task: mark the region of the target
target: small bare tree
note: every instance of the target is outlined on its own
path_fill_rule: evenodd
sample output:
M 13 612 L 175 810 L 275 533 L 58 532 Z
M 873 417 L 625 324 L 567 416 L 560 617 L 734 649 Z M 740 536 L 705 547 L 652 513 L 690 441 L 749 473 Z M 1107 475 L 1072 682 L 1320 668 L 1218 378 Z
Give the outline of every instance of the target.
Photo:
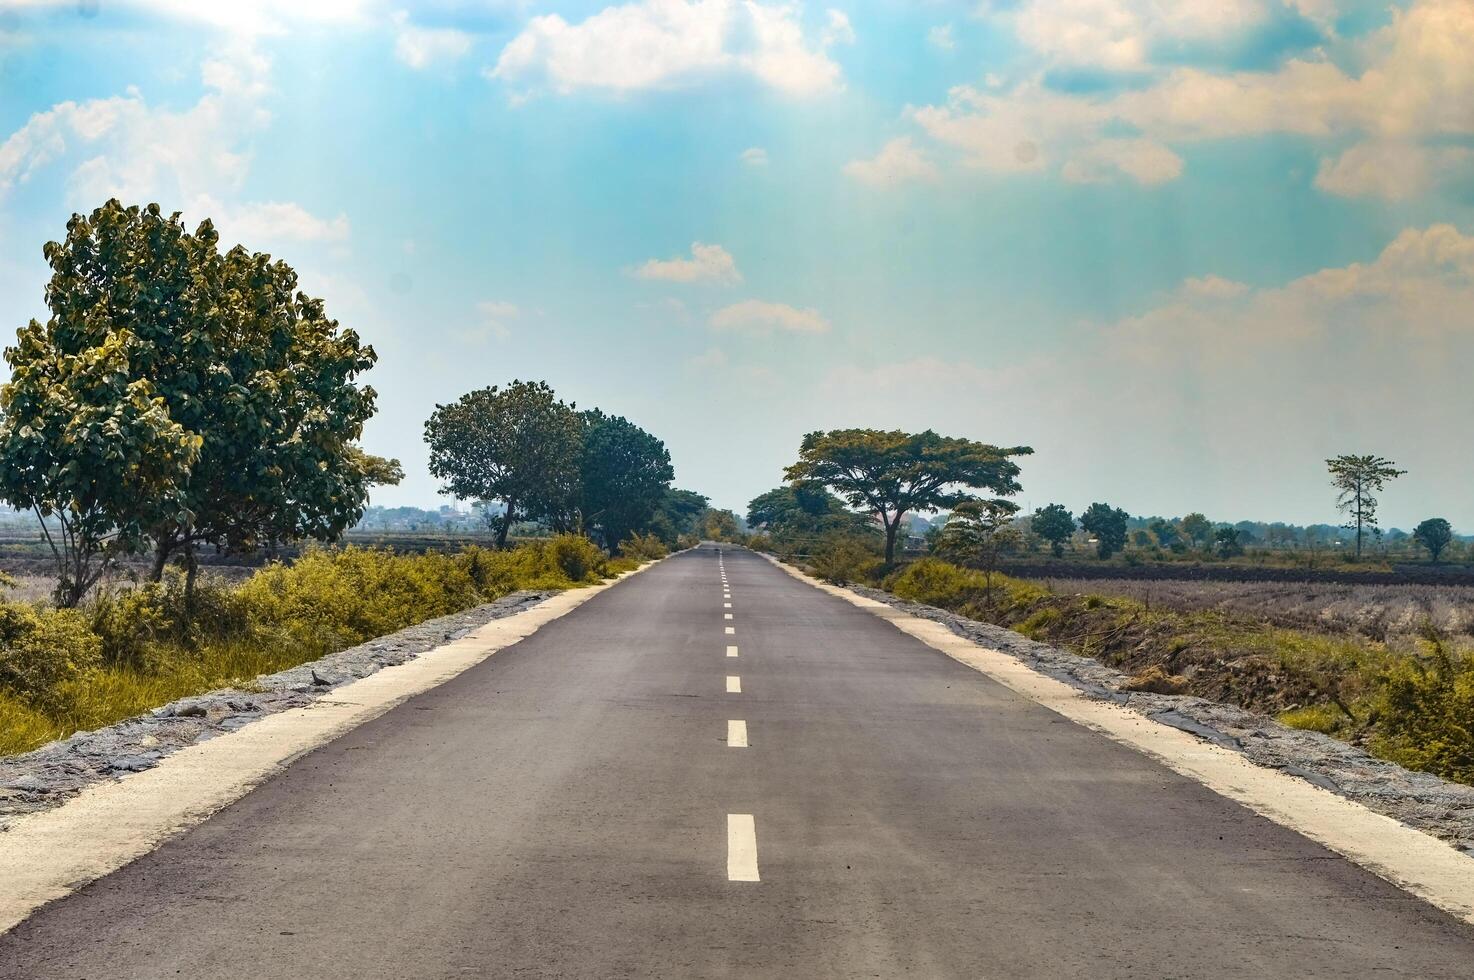
M 1378 527 L 1375 517 L 1378 502 L 1374 494 L 1382 492 L 1387 482 L 1407 473 L 1396 468 L 1392 461 L 1375 455 L 1340 455 L 1326 461 L 1332 480 L 1332 485 L 1338 490 L 1337 507 L 1349 517 L 1345 527 L 1356 532 L 1356 555 L 1359 560 L 1362 553 L 1365 533 Z

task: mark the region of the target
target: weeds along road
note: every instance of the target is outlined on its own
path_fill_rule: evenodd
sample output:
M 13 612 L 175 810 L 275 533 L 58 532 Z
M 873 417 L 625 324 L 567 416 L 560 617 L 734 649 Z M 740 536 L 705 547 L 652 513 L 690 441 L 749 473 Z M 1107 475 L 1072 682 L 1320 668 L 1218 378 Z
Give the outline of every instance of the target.
M 0 939 L 0 976 L 9 978 L 310 977 L 1196 977 L 1335 976 L 1469 977 L 1474 971 L 1474 930 L 1294 833 L 992 682 L 881 621 L 744 551 L 702 546 L 629 579 L 461 675 L 320 748 L 192 831 L 36 914 Z

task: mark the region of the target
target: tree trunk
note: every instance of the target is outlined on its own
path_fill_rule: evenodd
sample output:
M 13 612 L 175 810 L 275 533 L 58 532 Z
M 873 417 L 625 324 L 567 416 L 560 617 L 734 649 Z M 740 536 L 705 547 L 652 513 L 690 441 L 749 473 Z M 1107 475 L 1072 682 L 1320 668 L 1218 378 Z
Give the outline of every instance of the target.
M 195 595 L 195 589 L 198 571 L 198 565 L 195 547 L 193 543 L 189 543 L 185 547 L 186 581 L 185 595 L 186 599 L 186 608 L 192 611 Z
M 148 580 L 156 583 L 160 581 L 169 559 L 175 546 L 173 538 L 160 538 L 156 546 L 155 556 Z
M 499 549 L 505 549 L 508 535 L 513 520 L 514 512 L 514 502 L 508 499 L 501 523 L 498 529 L 496 541 L 496 547 Z
M 888 566 L 893 563 L 894 559 L 895 543 L 900 521 L 900 516 L 898 515 L 894 523 L 885 520 L 886 541 L 885 550 L 885 562 Z

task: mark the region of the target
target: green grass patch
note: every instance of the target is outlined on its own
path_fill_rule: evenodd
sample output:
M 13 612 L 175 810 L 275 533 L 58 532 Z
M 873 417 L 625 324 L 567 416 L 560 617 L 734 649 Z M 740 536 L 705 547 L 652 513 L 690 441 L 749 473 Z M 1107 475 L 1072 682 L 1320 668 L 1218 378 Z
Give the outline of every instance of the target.
M 312 549 L 290 564 L 269 564 L 236 588 L 201 585 L 189 599 L 179 576 L 99 596 L 82 610 L 60 610 L 0 601 L 0 755 L 21 752 L 74 732 L 102 727 L 177 699 L 217 688 L 249 686 L 259 675 L 277 672 L 435 617 L 452 614 L 523 589 L 548 590 L 586 586 L 640 566 L 642 557 L 611 559 L 586 538 L 566 534 L 499 552 L 473 546 L 455 554 L 403 554 L 375 548 Z M 645 545 L 635 549 L 641 556 L 653 550 Z

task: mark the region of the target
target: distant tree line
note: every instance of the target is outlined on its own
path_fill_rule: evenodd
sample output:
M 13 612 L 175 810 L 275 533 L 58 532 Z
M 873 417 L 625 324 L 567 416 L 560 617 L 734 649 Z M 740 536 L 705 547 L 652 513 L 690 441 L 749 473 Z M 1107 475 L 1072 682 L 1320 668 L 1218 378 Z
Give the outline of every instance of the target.
M 531 522 L 557 532 L 577 531 L 591 535 L 611 552 L 635 535 L 654 534 L 671 548 L 683 540 L 704 537 L 733 539 L 742 533 L 735 515 L 711 509 L 706 496 L 672 487 L 674 473 L 667 448 L 661 440 L 625 418 L 563 402 L 546 382 L 514 381 L 507 385 L 478 389 L 436 409 L 424 425 L 432 474 L 445 482 L 442 492 L 476 504 L 501 548 L 517 522 Z

